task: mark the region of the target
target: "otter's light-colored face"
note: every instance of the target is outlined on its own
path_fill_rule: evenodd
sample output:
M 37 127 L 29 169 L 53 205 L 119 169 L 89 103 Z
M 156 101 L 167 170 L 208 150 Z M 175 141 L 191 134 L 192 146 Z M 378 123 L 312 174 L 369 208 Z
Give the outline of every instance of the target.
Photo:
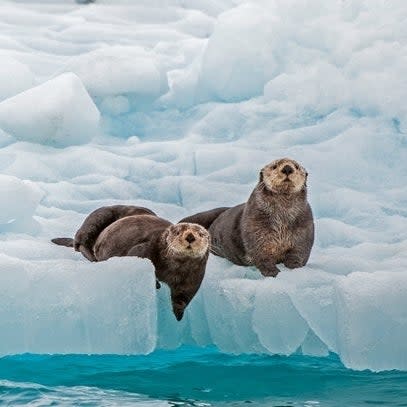
M 263 182 L 267 189 L 276 193 L 293 193 L 301 191 L 305 185 L 308 173 L 306 171 L 299 163 L 294 160 L 287 158 L 283 158 L 274 161 L 264 167 L 260 173 L 260 182 Z
M 209 248 L 209 234 L 207 230 L 198 224 L 190 223 L 178 223 L 180 224 L 171 225 L 167 230 L 166 240 L 169 252 L 175 254 L 191 257 L 201 257 L 205 255 Z

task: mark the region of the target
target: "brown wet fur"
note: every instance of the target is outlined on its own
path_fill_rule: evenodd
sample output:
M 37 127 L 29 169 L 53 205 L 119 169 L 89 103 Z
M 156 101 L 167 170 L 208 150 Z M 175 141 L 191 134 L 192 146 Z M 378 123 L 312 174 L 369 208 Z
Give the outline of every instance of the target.
M 282 158 L 267 165 L 260 171 L 259 181 L 246 203 L 230 208 L 218 208 L 190 216 L 182 220 L 207 226 L 211 236 L 211 250 L 214 254 L 228 259 L 238 265 L 257 267 L 264 276 L 275 276 L 280 272 L 275 264 L 282 263 L 289 268 L 295 268 L 304 266 L 309 258 L 314 239 L 314 226 L 312 212 L 307 199 L 307 191 L 306 182 L 308 174 L 304 168 L 295 161 L 288 158 Z
M 128 205 L 115 205 L 111 206 L 107 206 L 99 208 L 94 211 L 87 217 L 82 225 L 76 233 L 74 239 L 74 247 L 76 251 L 80 251 L 89 261 L 97 261 L 94 255 L 93 250 L 94 245 L 99 235 L 107 226 L 120 219 L 128 216 L 145 214 L 150 215 L 155 215 L 154 212 L 147 208 Z
M 209 234 L 202 226 L 186 223 L 174 225 L 168 221 L 157 216 L 147 208 L 120 205 L 112 207 L 103 207 L 93 212 L 87 217 L 75 236 L 75 244 L 84 256 L 92 261 L 103 261 L 111 257 L 122 256 L 135 256 L 150 259 L 154 266 L 157 280 L 156 287 L 161 288 L 158 280 L 167 284 L 171 292 L 172 307 L 177 320 L 181 320 L 186 307 L 198 291 L 203 279 L 209 251 Z M 65 238 L 52 239 L 57 244 L 67 245 L 69 239 Z

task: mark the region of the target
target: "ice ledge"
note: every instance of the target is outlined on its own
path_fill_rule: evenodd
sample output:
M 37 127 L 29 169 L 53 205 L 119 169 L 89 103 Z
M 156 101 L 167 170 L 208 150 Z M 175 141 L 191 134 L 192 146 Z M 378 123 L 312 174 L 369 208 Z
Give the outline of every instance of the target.
M 234 354 L 251 353 L 279 354 L 288 355 L 299 352 L 309 355 L 326 356 L 330 351 L 338 354 L 345 366 L 358 370 L 369 369 L 376 371 L 395 369 L 407 370 L 407 311 L 406 305 L 407 275 L 401 272 L 352 273 L 346 276 L 339 276 L 312 269 L 281 272 L 277 279 L 263 279 L 255 270 L 233 266 L 221 259 L 211 257 L 203 286 L 187 311 L 184 319 L 180 324 L 175 320 L 168 306 L 168 289 L 155 290 L 154 277 L 150 263 L 137 259 L 112 259 L 105 263 L 93 264 L 80 260 L 23 261 L 2 255 L 0 275 L 0 330 L 2 334 L 0 354 L 37 353 L 95 353 L 146 354 L 158 348 L 174 348 L 183 344 L 216 345 L 220 351 Z

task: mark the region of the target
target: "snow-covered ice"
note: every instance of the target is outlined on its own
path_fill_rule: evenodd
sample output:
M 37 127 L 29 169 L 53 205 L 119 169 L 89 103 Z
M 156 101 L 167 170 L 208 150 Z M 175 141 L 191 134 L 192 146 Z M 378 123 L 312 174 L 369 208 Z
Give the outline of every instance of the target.
M 172 348 L 185 343 L 216 346 L 224 352 L 282 354 L 302 353 L 321 356 L 336 352 L 346 366 L 356 369 L 407 369 L 407 75 L 407 4 L 402 0 L 374 1 L 192 0 L 97 0 L 95 4 L 81 5 L 72 0 L 20 1 L 0 2 L 0 187 L 2 198 L 0 204 L 0 353 L 43 352 L 71 353 L 147 353 L 157 348 Z M 309 264 L 299 271 L 283 269 L 277 279 L 265 279 L 254 269 L 234 266 L 225 260 L 211 256 L 202 288 L 178 324 L 168 305 L 168 288 L 155 292 L 152 267 L 144 260 L 116 259 L 93 265 L 72 251 L 48 243 L 53 236 L 72 236 L 87 214 L 101 205 L 125 203 L 147 206 L 173 222 L 195 211 L 244 202 L 258 179 L 258 170 L 273 159 L 288 156 L 302 162 L 309 172 L 309 197 L 316 220 L 316 240 Z

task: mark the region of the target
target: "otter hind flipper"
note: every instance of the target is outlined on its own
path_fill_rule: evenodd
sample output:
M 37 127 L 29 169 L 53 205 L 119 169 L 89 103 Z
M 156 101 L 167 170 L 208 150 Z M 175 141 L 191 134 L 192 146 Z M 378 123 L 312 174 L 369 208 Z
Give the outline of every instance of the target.
M 74 240 L 71 238 L 61 237 L 63 238 L 57 238 L 51 239 L 51 243 L 52 242 L 57 245 L 69 247 L 73 247 L 74 245 Z

